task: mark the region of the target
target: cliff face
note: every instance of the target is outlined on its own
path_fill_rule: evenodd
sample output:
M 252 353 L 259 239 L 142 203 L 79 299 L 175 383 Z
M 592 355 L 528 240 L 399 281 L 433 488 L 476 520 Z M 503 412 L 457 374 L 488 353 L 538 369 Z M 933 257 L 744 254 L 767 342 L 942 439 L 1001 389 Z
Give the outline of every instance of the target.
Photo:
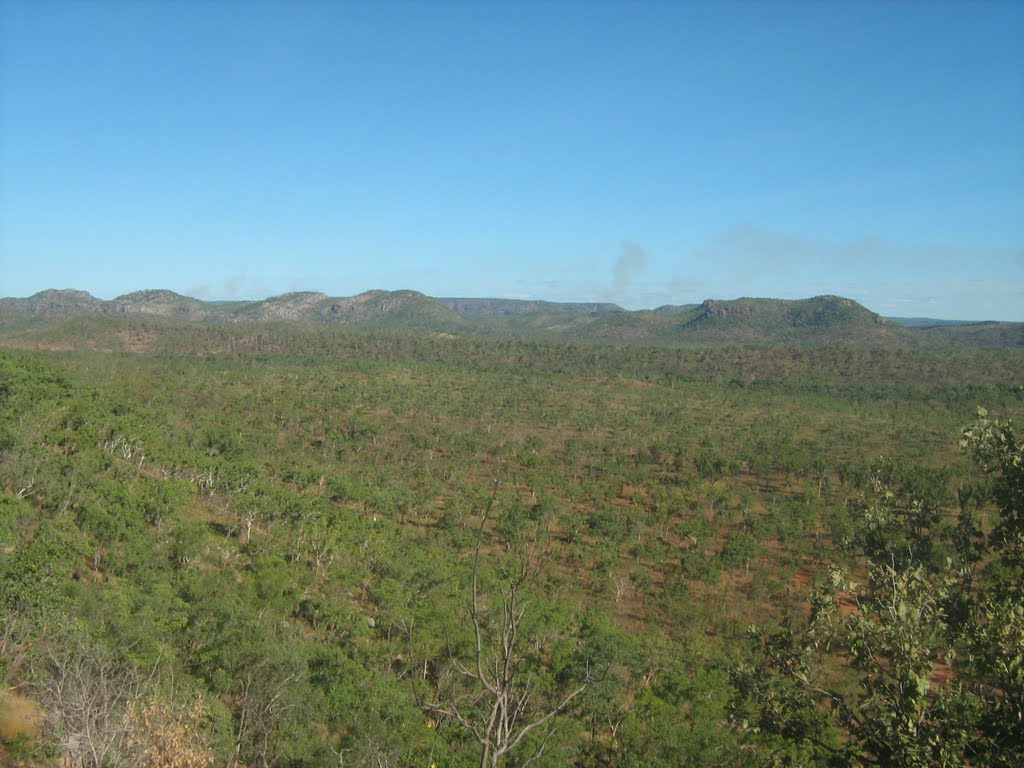
M 24 306 L 29 312 L 59 316 L 65 316 L 99 310 L 104 303 L 84 291 L 69 289 L 52 289 L 39 292 L 24 300 Z
M 700 318 L 714 319 L 721 318 L 738 318 L 749 317 L 756 314 L 750 300 L 741 299 L 734 301 L 720 301 L 708 299 L 701 304 L 698 311 Z
M 254 302 L 241 302 L 236 306 L 231 319 L 242 320 L 299 320 L 308 319 L 311 314 L 315 312 L 316 308 L 328 299 L 327 295 L 319 292 L 292 292 Z
M 210 313 L 204 302 L 167 290 L 142 290 L 120 296 L 111 301 L 101 303 L 100 310 L 107 314 L 141 314 L 197 320 L 206 319 Z

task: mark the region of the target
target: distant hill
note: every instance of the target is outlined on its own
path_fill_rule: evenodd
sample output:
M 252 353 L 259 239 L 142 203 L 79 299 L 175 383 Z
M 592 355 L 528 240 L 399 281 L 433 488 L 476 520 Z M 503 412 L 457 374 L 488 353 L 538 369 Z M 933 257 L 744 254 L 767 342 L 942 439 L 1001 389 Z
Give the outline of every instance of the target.
M 440 298 L 436 300 L 463 316 L 478 317 L 504 317 L 530 315 L 530 314 L 555 315 L 563 314 L 597 316 L 626 312 L 623 308 L 613 303 L 569 303 L 534 300 L 500 299 L 492 298 Z
M 694 310 L 682 329 L 687 335 L 700 336 L 707 340 L 758 343 L 774 341 L 831 343 L 901 343 L 911 338 L 904 329 L 893 325 L 853 300 L 836 296 L 820 296 L 802 300 L 783 300 L 743 298 L 731 301 L 708 300 Z
M 922 326 L 917 329 L 924 336 L 931 339 L 956 342 L 964 345 L 976 347 L 1024 347 L 1024 323 L 1014 323 L 989 321 L 973 323 L 939 324 L 927 326 Z
M 681 345 L 734 344 L 836 344 L 878 346 L 913 346 L 955 343 L 973 346 L 1024 346 L 1024 324 L 1002 323 L 955 324 L 915 319 L 885 319 L 849 298 L 822 296 L 799 300 L 744 298 L 630 311 L 610 302 L 577 303 L 489 298 L 434 298 L 412 290 L 372 290 L 350 297 L 331 297 L 319 292 L 293 292 L 256 301 L 203 301 L 166 290 L 141 290 L 105 302 L 81 290 L 45 290 L 27 298 L 0 298 L 0 332 L 6 335 L 63 320 L 93 317 L 144 317 L 196 323 L 236 323 L 296 322 L 316 326 L 343 326 L 416 329 L 455 334 L 503 338 L 532 338 L 598 342 Z
M 996 348 L 1001 347 L 1024 347 L 1024 323 L 1014 322 L 945 320 L 930 318 L 910 318 L 890 317 L 889 321 L 920 332 L 921 336 L 930 340 L 954 342 L 968 346 Z
M 12 307 L 19 307 L 30 313 L 58 317 L 63 317 L 98 311 L 105 303 L 84 291 L 69 289 L 58 290 L 51 289 L 39 292 L 26 299 L 6 299 L 0 300 L 6 303 L 10 301 Z
M 886 317 L 887 320 L 896 324 L 906 327 L 916 328 L 940 326 L 949 326 L 973 324 L 978 321 L 947 320 L 931 318 L 915 317 L 910 318 L 904 317 Z
M 256 322 L 273 320 L 365 324 L 431 326 L 459 321 L 459 315 L 434 299 L 414 291 L 368 291 L 353 297 L 333 298 L 319 292 L 293 292 L 255 301 L 202 301 L 167 290 L 142 290 L 123 295 L 109 301 L 100 300 L 83 291 L 71 290 L 46 290 L 24 299 L 16 298 L 0 298 L 0 323 L 6 322 L 87 316 L 92 314 L 115 315 L 144 315 L 207 322 Z
M 100 303 L 100 311 L 109 314 L 147 314 L 196 320 L 201 320 L 210 316 L 210 309 L 204 302 L 166 290 L 143 290 L 123 295 L 109 302 Z

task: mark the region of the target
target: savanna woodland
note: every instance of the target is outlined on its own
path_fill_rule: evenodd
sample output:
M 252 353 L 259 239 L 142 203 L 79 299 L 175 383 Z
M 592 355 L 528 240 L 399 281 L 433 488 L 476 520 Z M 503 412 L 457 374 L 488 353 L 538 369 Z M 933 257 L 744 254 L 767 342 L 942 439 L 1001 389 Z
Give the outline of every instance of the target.
M 0 764 L 80 767 L 343 766 L 446 768 L 477 766 L 1024 766 L 1024 455 L 1012 422 L 1024 416 L 1024 357 L 1019 328 L 911 329 L 871 320 L 888 335 L 841 335 L 848 303 L 801 315 L 774 336 L 753 330 L 758 308 L 710 306 L 672 313 L 628 313 L 558 325 L 446 324 L 440 308 L 432 321 L 332 324 L 324 320 L 193 320 L 135 313 L 21 317 L 5 306 L 0 341 Z M 671 334 L 704 318 L 718 335 Z

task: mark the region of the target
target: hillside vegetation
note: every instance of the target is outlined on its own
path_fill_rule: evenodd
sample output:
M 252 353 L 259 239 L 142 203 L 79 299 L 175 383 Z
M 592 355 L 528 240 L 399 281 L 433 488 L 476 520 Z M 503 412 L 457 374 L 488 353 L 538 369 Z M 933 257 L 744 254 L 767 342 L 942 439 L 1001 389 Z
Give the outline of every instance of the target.
M 606 307 L 455 306 L 411 292 L 366 294 L 344 301 L 307 293 L 227 307 L 149 291 L 102 304 L 76 293 L 4 301 L 0 338 L 0 630 L 0 760 L 52 766 L 62 756 L 77 766 L 510 766 L 851 765 L 878 758 L 878 747 L 819 701 L 805 705 L 783 676 L 782 635 L 801 648 L 810 591 L 833 598 L 841 616 L 859 588 L 828 576 L 833 564 L 863 584 L 881 540 L 864 537 L 881 510 L 925 505 L 935 514 L 886 524 L 885 542 L 927 542 L 934 573 L 975 551 L 974 581 L 957 594 L 966 604 L 1013 579 L 1016 571 L 980 542 L 999 527 L 1005 500 L 957 442 L 982 404 L 1000 419 L 1021 419 L 1024 351 L 905 341 L 911 335 L 846 300 L 708 302 L 688 308 L 631 314 Z M 986 752 L 958 753 L 962 765 L 1012 764 L 998 705 L 1016 692 L 983 676 L 951 638 L 931 636 L 922 702 L 965 702 L 990 720 Z M 851 696 L 858 686 L 848 635 L 836 634 L 836 656 L 816 662 L 817 686 Z M 584 342 L 486 329 L 505 315 L 528 329 L 540 314 L 572 324 Z M 794 719 L 774 721 L 757 707 L 777 701 Z M 770 317 L 771 338 L 750 324 Z M 703 334 L 702 346 L 685 345 L 686 333 Z M 650 343 L 671 327 L 672 345 Z

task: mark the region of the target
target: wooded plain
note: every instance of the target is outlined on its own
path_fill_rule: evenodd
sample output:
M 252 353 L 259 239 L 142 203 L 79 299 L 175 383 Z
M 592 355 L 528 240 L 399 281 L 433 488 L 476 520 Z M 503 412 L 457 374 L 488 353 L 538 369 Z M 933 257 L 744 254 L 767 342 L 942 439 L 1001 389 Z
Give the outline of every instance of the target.
M 3 759 L 47 766 L 65 757 L 75 766 L 509 766 L 1020 765 L 1021 638 L 1021 450 L 1006 422 L 1024 415 L 1024 356 L 1017 327 L 923 332 L 859 316 L 861 308 L 826 302 L 813 312 L 777 307 L 775 334 L 756 328 L 763 311 L 723 302 L 731 311 L 702 305 L 715 333 L 672 342 L 671 313 L 586 315 L 588 327 L 572 338 L 541 324 L 459 326 L 460 320 L 407 321 L 354 326 L 289 319 L 219 323 L 135 313 L 27 317 L 5 305 L 0 337 L 0 731 Z M 910 676 L 890 689 L 877 681 L 902 674 L 898 637 L 906 639 Z M 913 627 L 892 624 L 878 605 L 919 617 Z

